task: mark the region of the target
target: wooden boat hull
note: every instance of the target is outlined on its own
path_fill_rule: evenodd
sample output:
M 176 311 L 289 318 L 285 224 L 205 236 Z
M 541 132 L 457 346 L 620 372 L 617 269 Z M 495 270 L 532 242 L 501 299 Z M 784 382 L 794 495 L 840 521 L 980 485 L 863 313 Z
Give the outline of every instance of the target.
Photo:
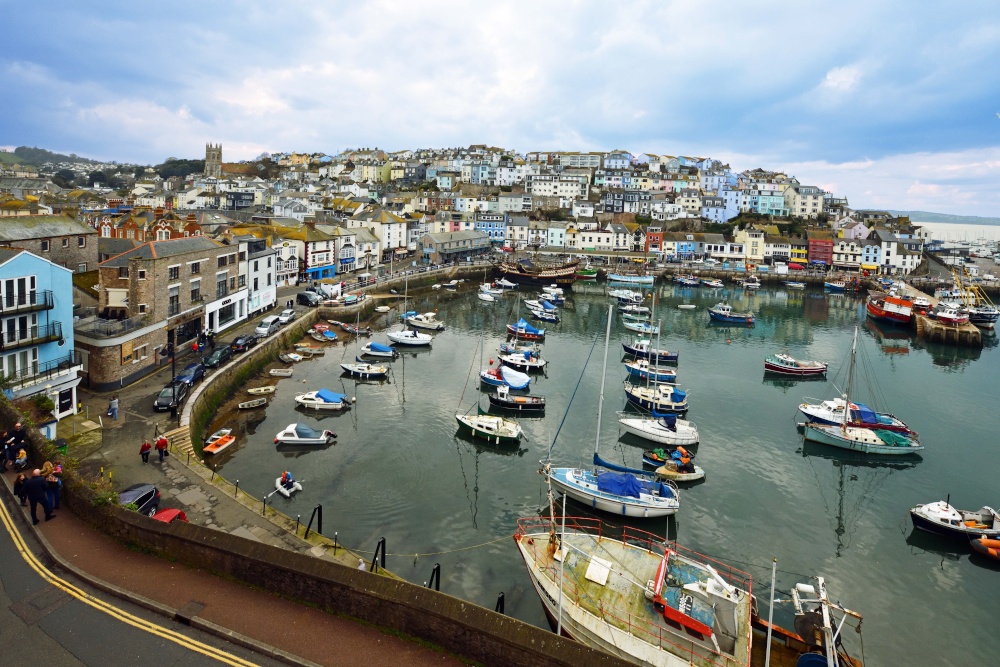
M 518 284 L 559 285 L 571 285 L 575 280 L 575 274 L 578 264 L 577 260 L 557 267 L 539 268 L 535 270 L 531 270 L 518 264 L 500 263 L 498 267 L 504 279 Z
M 259 398 L 250 401 L 244 402 L 238 404 L 238 408 L 242 410 L 248 409 L 252 409 L 265 406 L 267 405 L 268 401 L 266 398 Z
M 512 395 L 505 399 L 498 397 L 496 394 L 492 393 L 488 396 L 491 407 L 514 412 L 521 412 L 540 413 L 545 411 L 545 401 L 544 397 L 538 396 L 526 396 Z
M 827 366 L 824 364 L 820 366 L 810 366 L 806 367 L 792 366 L 768 359 L 765 359 L 764 367 L 765 372 L 783 375 L 796 376 L 817 376 L 824 375 L 827 371 Z
M 247 393 L 253 395 L 262 395 L 273 394 L 276 389 L 275 385 L 253 388 L 247 390 Z

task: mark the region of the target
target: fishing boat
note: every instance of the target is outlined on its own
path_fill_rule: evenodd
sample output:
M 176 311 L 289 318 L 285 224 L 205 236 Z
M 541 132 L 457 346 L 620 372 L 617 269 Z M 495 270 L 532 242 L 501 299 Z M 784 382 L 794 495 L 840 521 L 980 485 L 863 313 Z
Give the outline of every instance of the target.
M 940 303 L 927 314 L 931 317 L 946 325 L 956 326 L 969 323 L 970 317 L 967 312 L 963 312 L 957 308 L 949 304 Z
M 290 498 L 295 493 L 303 489 L 301 482 L 294 479 L 288 482 L 283 483 L 280 475 L 275 481 L 275 491 L 286 498 Z
M 725 286 L 722 281 L 718 279 L 701 278 L 701 285 L 712 288 L 720 288 Z
M 515 324 L 510 324 L 506 325 L 507 333 L 522 340 L 535 341 L 543 340 L 545 336 L 545 329 L 539 329 L 534 327 L 521 317 Z
M 338 393 L 323 388 L 318 390 L 296 395 L 294 399 L 296 403 L 304 408 L 325 411 L 338 411 L 351 408 L 346 395 Z
M 477 293 L 477 297 L 480 301 L 488 303 L 492 303 L 496 301 L 496 297 L 490 293 L 480 291 Z
M 679 353 L 661 349 L 653 348 L 649 339 L 637 338 L 634 342 L 622 342 L 625 353 L 638 358 L 649 359 L 659 363 L 678 363 Z
M 382 358 L 389 358 L 394 359 L 399 357 L 399 352 L 393 347 L 372 341 L 366 344 L 361 348 L 360 352 L 364 355 Z
M 846 287 L 846 283 L 843 281 L 824 281 L 824 289 L 826 289 L 835 292 L 841 292 L 845 291 Z
M 618 308 L 620 313 L 640 316 L 643 315 L 649 315 L 651 312 L 650 308 L 645 306 L 632 304 L 619 304 Z
M 343 370 L 351 376 L 363 379 L 374 379 L 385 378 L 388 373 L 388 367 L 381 365 L 374 365 L 356 357 L 356 363 L 341 363 L 340 365 Z
M 543 360 L 538 352 L 524 351 L 505 354 L 498 357 L 499 361 L 505 365 L 525 372 L 540 372 L 544 370 L 547 362 L 544 358 Z
M 275 368 L 269 370 L 269 375 L 276 377 L 291 377 L 293 374 L 293 369 L 289 368 Z
M 429 312 L 425 313 L 408 313 L 405 320 L 409 325 L 416 328 L 441 331 L 445 329 L 445 324 L 437 319 L 435 312 Z
M 659 325 L 655 325 L 647 322 L 623 320 L 622 325 L 627 329 L 643 334 L 650 335 L 659 333 Z
M 766 357 L 764 363 L 765 372 L 785 375 L 798 376 L 820 376 L 826 374 L 828 367 L 827 363 L 816 361 L 797 360 L 787 354 L 777 353 Z
M 1000 515 L 993 508 L 985 506 L 975 511 L 957 509 L 950 505 L 950 495 L 946 501 L 939 501 L 912 507 L 909 511 L 912 522 L 915 528 L 935 534 L 966 539 L 975 538 L 987 538 L 1000 539 Z
M 494 444 L 504 444 L 517 443 L 524 433 L 517 422 L 494 415 L 484 414 L 468 415 L 456 414 L 456 419 L 460 427 L 470 432 L 473 437 L 482 438 Z
M 660 384 L 651 386 L 644 386 L 633 384 L 630 380 L 625 380 L 624 386 L 627 402 L 649 411 L 655 411 L 661 413 L 682 414 L 688 411 L 688 392 L 684 391 L 673 385 Z
M 492 367 L 481 370 L 480 374 L 481 382 L 488 385 L 497 387 L 506 386 L 513 389 L 526 389 L 530 383 L 531 377 L 505 365 L 501 365 L 496 367 Z
M 751 312 L 734 312 L 731 305 L 725 302 L 721 302 L 708 309 L 711 321 L 752 325 L 755 320 L 755 315 Z
M 404 329 L 386 333 L 387 337 L 394 343 L 399 345 L 416 346 L 430 346 L 434 338 L 430 335 L 413 330 L 406 329 L 404 324 Z
M 323 445 L 333 442 L 337 437 L 336 433 L 329 430 L 318 431 L 304 424 L 292 423 L 274 437 L 274 444 L 299 445 Z
M 266 406 L 268 402 L 268 398 L 261 397 L 244 402 L 238 403 L 238 408 L 242 410 L 247 409 L 252 409 L 260 407 Z
M 807 286 L 805 282 L 797 281 L 791 281 L 787 280 L 782 282 L 788 289 L 804 290 Z
M 226 428 L 215 432 L 206 440 L 202 448 L 203 454 L 219 454 L 236 442 L 236 437 L 231 434 L 231 429 Z
M 802 425 L 806 439 L 824 444 L 865 454 L 886 455 L 904 455 L 919 452 L 924 448 L 918 441 L 915 433 L 911 431 L 906 433 L 886 429 L 855 426 L 849 423 L 848 410 L 843 410 L 841 424 L 825 424 L 814 422 L 807 422 Z M 857 351 L 857 339 L 858 329 L 856 326 L 852 346 L 847 385 L 843 399 L 850 405 L 850 395 L 853 389 Z
M 677 373 L 675 369 L 661 368 L 651 365 L 647 359 L 634 359 L 627 361 L 624 365 L 629 375 L 643 382 L 660 383 L 676 383 Z
M 672 446 L 692 446 L 699 443 L 700 435 L 695 422 L 680 419 L 674 414 L 666 414 L 654 412 L 651 417 L 640 417 L 628 412 L 619 412 L 619 426 L 626 432 L 654 443 Z
M 267 386 L 259 387 L 247 389 L 247 393 L 254 395 L 263 395 L 272 394 L 276 391 L 276 386 L 272 385 Z
M 558 265 L 549 265 L 537 264 L 529 258 L 525 258 L 516 262 L 501 262 L 497 267 L 504 278 L 519 284 L 544 284 L 571 285 L 575 280 L 575 271 L 580 261 L 574 260 Z
M 591 266 L 589 262 L 583 267 L 576 267 L 575 276 L 578 281 L 593 281 L 597 279 L 599 270 Z
M 533 317 L 541 321 L 551 323 L 558 323 L 560 320 L 559 316 L 553 311 L 549 311 L 537 309 L 529 309 L 529 311 Z
M 508 386 L 505 384 L 498 387 L 495 393 L 490 393 L 488 397 L 491 406 L 504 410 L 522 412 L 541 413 L 545 411 L 545 396 L 510 394 Z
M 656 276 L 639 273 L 608 273 L 607 278 L 609 282 L 628 283 L 650 285 L 654 284 Z
M 876 292 L 871 294 L 867 300 L 866 307 L 867 315 L 872 318 L 898 324 L 908 324 L 912 317 L 913 302 L 908 299 L 889 295 L 881 292 Z
M 960 272 L 953 267 L 952 271 L 957 289 L 952 290 L 953 298 L 957 301 L 957 305 L 962 312 L 968 314 L 970 323 L 978 327 L 990 330 L 994 329 L 1000 316 L 1000 312 L 979 285 L 970 280 L 966 280 L 964 267 Z

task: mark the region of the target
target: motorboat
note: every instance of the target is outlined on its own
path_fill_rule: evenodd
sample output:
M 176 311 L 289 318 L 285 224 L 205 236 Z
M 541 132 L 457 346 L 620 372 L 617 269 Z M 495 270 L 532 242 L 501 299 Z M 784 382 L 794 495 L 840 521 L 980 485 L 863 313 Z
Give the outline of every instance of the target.
M 648 359 L 652 360 L 656 363 L 678 363 L 679 353 L 662 349 L 652 348 L 650 340 L 646 339 L 638 338 L 632 343 L 624 342 L 622 343 L 625 353 L 638 358 Z
M 301 394 L 295 396 L 295 402 L 305 408 L 323 411 L 339 411 L 351 407 L 346 395 L 338 393 L 322 388 L 322 389 Z
M 1000 514 L 987 505 L 976 511 L 957 509 L 950 505 L 950 497 L 945 501 L 939 501 L 912 507 L 909 511 L 912 522 L 915 528 L 940 535 L 965 539 L 976 538 L 984 538 L 1000 539 Z
M 506 278 L 501 278 L 493 283 L 495 287 L 498 287 L 504 290 L 511 290 L 517 288 L 517 283 L 512 282 L 505 279 Z
M 538 309 L 530 309 L 531 315 L 535 318 L 541 321 L 551 323 L 558 323 L 560 319 L 558 315 L 554 311 L 550 311 Z
M 223 428 L 210 435 L 205 441 L 202 448 L 203 454 L 216 454 L 220 453 L 236 442 L 236 437 L 232 435 L 232 430 L 228 428 Z
M 460 426 L 468 431 L 475 437 L 484 439 L 495 444 L 517 443 L 523 435 L 523 430 L 517 422 L 494 415 L 483 414 L 471 415 L 456 414 L 456 419 Z
M 481 382 L 491 386 L 505 386 L 515 389 L 526 389 L 530 383 L 531 377 L 505 365 L 500 366 L 483 369 L 480 373 Z
M 484 293 L 496 296 L 498 295 L 502 295 L 504 291 L 503 289 L 495 287 L 493 283 L 482 283 L 479 288 L 480 293 Z
M 746 290 L 755 290 L 760 289 L 761 285 L 760 279 L 755 275 L 751 275 L 742 281 L 742 287 Z
M 523 301 L 526 307 L 530 310 L 541 310 L 542 306 L 540 301 L 533 299 L 524 299 Z
M 619 426 L 626 432 L 654 443 L 670 446 L 692 446 L 698 444 L 700 435 L 695 422 L 679 419 L 675 414 L 668 414 L 654 413 L 652 417 L 640 417 L 628 412 L 619 412 Z
M 969 314 L 951 306 L 939 304 L 938 307 L 931 311 L 929 315 L 940 322 L 944 324 L 955 326 L 968 323 L 970 320 Z
M 793 376 L 820 376 L 826 374 L 828 367 L 827 363 L 816 361 L 797 360 L 786 354 L 778 353 L 766 357 L 764 363 L 765 372 Z
M 360 358 L 356 358 L 356 363 L 341 363 L 340 366 L 344 371 L 353 377 L 364 379 L 376 379 L 385 378 L 388 373 L 388 367 L 383 365 L 376 365 L 366 362 Z
M 383 358 L 390 358 L 394 359 L 399 357 L 399 352 L 394 348 L 390 346 L 375 342 L 369 342 L 361 348 L 360 352 L 364 355 Z
M 444 288 L 448 290 L 453 291 L 457 290 L 458 284 L 464 281 L 458 279 L 454 279 L 449 282 L 443 285 Z
M 539 329 L 533 326 L 521 317 L 515 324 L 509 324 L 506 326 L 508 334 L 517 338 L 524 340 L 534 341 L 543 340 L 545 336 L 545 329 Z
M 845 291 L 846 287 L 846 283 L 842 281 L 824 281 L 824 289 L 836 292 L 841 292 Z
M 543 371 L 547 363 L 547 360 L 541 358 L 539 353 L 530 351 L 515 352 L 499 356 L 498 359 L 505 365 L 523 371 Z
M 805 282 L 797 281 L 789 281 L 787 280 L 782 282 L 788 289 L 804 290 L 807 286 Z
M 318 431 L 304 424 L 293 423 L 289 425 L 275 436 L 274 441 L 276 444 L 295 445 L 323 445 L 328 444 L 336 440 L 336 433 L 329 430 Z
M 677 378 L 677 373 L 675 369 L 669 368 L 660 368 L 655 366 L 651 366 L 649 361 L 645 359 L 634 359 L 627 361 L 624 365 L 629 375 L 635 377 L 641 382 L 664 383 L 675 383 Z
M 300 481 L 294 479 L 290 482 L 283 484 L 281 476 L 275 479 L 275 490 L 281 495 L 286 498 L 290 498 L 295 493 L 302 490 L 302 485 Z
M 873 410 L 865 404 L 853 402 L 850 405 L 850 414 L 847 419 L 847 424 L 853 426 L 882 429 L 907 433 L 911 431 L 903 421 L 888 413 L 879 413 Z M 810 421 L 823 424 L 836 425 L 844 423 L 844 411 L 847 405 L 847 401 L 839 396 L 819 403 L 800 403 L 799 409 Z
M 648 322 L 625 320 L 623 320 L 622 324 L 626 329 L 647 335 L 659 333 L 659 325 L 655 325 Z
M 549 294 L 555 297 L 561 297 L 565 296 L 565 292 L 563 288 L 559 287 L 558 285 L 553 284 L 551 285 L 545 285 L 540 288 L 543 293 Z
M 721 302 L 708 309 L 711 320 L 720 322 L 752 325 L 755 320 L 755 315 L 751 312 L 738 312 L 734 311 L 731 305 L 725 302 Z
M 697 287 L 701 284 L 699 279 L 693 276 L 685 276 L 681 275 L 676 277 L 676 282 L 682 286 L 689 287 Z
M 707 287 L 714 288 L 720 288 L 725 286 L 722 281 L 718 279 L 701 278 L 701 284 Z
M 545 400 L 544 396 L 511 394 L 508 385 L 503 385 L 498 387 L 495 393 L 489 394 L 489 401 L 491 406 L 504 410 L 538 413 L 544 412 L 545 408 Z
M 415 330 L 404 329 L 387 333 L 387 337 L 395 344 L 411 346 L 430 346 L 434 338 L 428 334 L 422 333 Z
M 660 413 L 682 414 L 688 411 L 688 392 L 684 391 L 673 385 L 662 384 L 647 386 L 634 384 L 626 379 L 624 386 L 627 402 L 649 411 L 656 411 Z
M 482 292 L 482 291 L 477 294 L 477 298 L 481 301 L 488 303 L 493 303 L 496 301 L 496 297 L 492 294 L 487 292 Z
M 425 313 L 414 313 L 406 317 L 405 321 L 412 327 L 430 330 L 444 330 L 445 324 L 437 319 L 435 312 L 429 312 Z

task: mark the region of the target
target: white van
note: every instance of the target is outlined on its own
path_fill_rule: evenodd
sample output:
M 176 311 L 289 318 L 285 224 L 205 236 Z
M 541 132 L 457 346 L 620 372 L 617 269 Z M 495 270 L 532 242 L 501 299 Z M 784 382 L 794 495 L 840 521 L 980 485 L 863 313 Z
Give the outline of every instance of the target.
M 277 332 L 281 326 L 278 316 L 268 316 L 262 320 L 256 328 L 255 332 L 258 336 L 267 337 L 273 333 Z

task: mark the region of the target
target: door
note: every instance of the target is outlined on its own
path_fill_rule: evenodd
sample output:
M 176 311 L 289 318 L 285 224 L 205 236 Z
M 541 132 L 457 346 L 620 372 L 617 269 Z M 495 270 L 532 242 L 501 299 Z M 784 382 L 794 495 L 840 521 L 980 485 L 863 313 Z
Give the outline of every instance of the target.
M 58 412 L 61 414 L 71 411 L 73 406 L 73 389 L 67 389 L 59 391 Z
M 27 302 L 27 286 L 25 278 L 17 278 L 17 305 L 25 305 Z

